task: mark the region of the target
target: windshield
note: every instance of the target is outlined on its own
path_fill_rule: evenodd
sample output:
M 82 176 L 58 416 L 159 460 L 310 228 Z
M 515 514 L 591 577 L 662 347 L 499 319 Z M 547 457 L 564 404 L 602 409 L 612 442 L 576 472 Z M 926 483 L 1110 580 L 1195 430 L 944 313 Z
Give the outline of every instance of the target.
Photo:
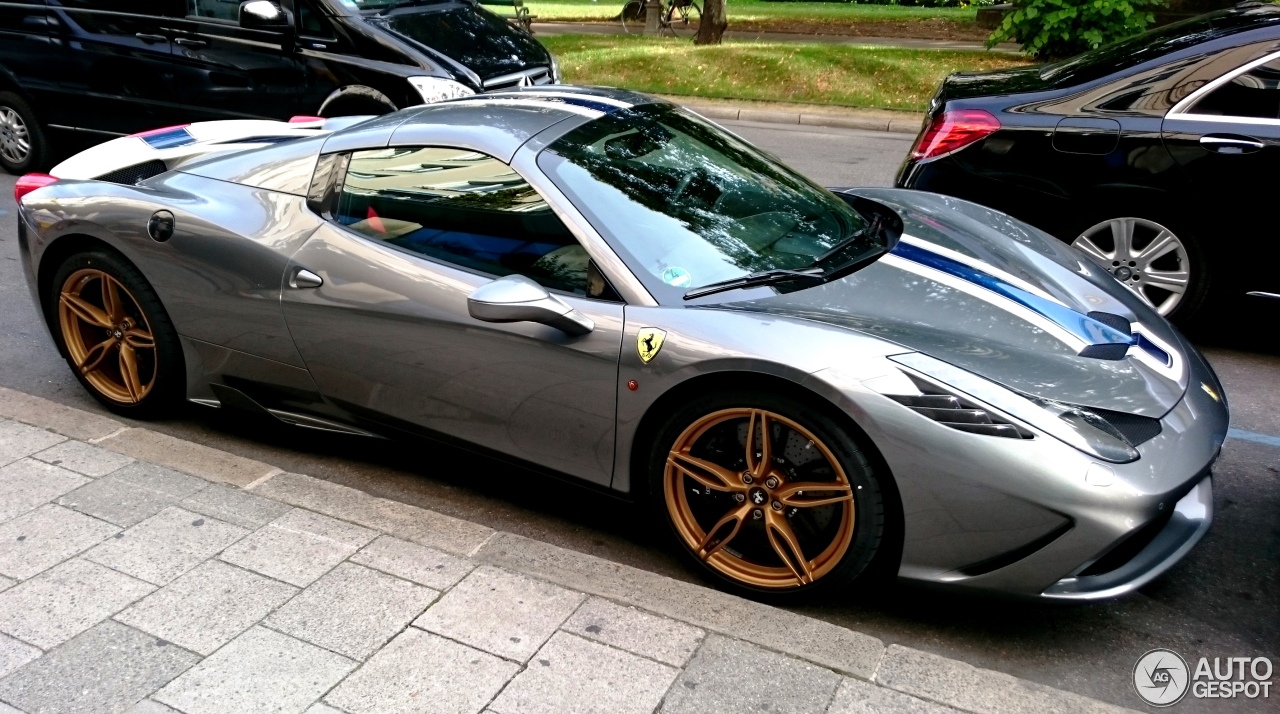
M 530 35 L 514 28 L 504 19 L 482 7 L 454 0 L 418 4 L 377 17 L 375 21 L 407 39 L 420 43 L 455 60 L 486 79 L 523 70 L 535 65 L 549 66 L 550 54 Z M 367 0 L 361 9 L 382 7 L 373 3 L 377 0 Z M 405 0 L 400 0 L 386 5 L 404 4 Z
M 880 235 L 855 236 L 868 222 L 844 201 L 731 134 L 671 105 L 650 104 L 616 111 L 578 127 L 550 145 L 538 158 L 539 166 L 606 238 L 660 302 L 677 302 L 689 289 L 766 270 L 805 268 L 836 245 L 852 238 L 848 254 L 853 260 L 884 250 Z

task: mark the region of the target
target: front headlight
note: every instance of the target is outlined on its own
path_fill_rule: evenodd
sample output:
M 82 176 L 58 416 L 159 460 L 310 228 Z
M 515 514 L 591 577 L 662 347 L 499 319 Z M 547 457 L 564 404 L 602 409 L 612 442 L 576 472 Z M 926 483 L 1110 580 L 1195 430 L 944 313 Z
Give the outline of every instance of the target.
M 553 54 L 551 57 L 551 66 L 553 83 L 558 84 L 563 83 L 563 76 L 558 61 Z
M 946 388 L 962 401 L 957 407 L 980 410 L 994 424 L 1005 422 L 1016 428 L 1016 424 L 1000 418 L 1002 414 L 1058 439 L 1094 457 L 1113 463 L 1126 463 L 1139 459 L 1139 454 L 1134 445 L 1159 433 L 1160 425 L 1158 420 L 1133 415 L 1115 414 L 1125 422 L 1119 427 L 1106 417 L 1100 410 L 1025 396 L 967 371 L 920 353 L 911 353 L 889 357 L 908 370 L 904 370 L 917 386 L 921 377 Z M 956 412 L 914 409 L 919 413 L 932 417 L 935 412 L 950 421 Z M 990 427 L 983 427 L 992 435 L 1026 437 L 1025 433 L 1004 429 L 998 434 Z M 907 402 L 878 388 L 879 392 L 909 406 Z
M 455 81 L 436 77 L 420 76 L 416 77 L 409 77 L 408 81 L 420 95 L 425 105 L 445 100 L 475 95 L 475 91 L 466 86 Z

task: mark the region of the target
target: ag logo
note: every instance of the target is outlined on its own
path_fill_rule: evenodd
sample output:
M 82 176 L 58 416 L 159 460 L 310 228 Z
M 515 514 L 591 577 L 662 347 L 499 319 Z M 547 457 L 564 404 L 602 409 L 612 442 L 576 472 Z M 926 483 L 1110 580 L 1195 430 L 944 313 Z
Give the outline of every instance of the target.
M 1160 707 L 1170 706 L 1180 701 L 1189 689 L 1189 672 L 1187 664 L 1179 655 L 1168 649 L 1154 649 L 1143 655 L 1136 664 L 1133 671 L 1133 678 L 1135 690 L 1144 701 L 1153 706 Z
M 637 351 L 640 358 L 644 363 L 649 363 L 656 357 L 664 342 L 666 334 L 666 331 L 656 328 L 646 327 L 639 330 L 637 337 Z

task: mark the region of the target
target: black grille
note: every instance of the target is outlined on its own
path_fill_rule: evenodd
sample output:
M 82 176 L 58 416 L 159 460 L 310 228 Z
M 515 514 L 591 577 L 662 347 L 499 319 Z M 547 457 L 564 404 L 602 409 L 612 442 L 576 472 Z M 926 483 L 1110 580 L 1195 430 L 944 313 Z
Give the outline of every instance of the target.
M 885 395 L 924 416 L 956 430 L 983 435 L 1026 439 L 1033 438 L 1032 433 L 1011 423 L 981 406 L 972 403 L 912 375 L 908 375 L 922 393 L 921 395 Z
M 1169 522 L 1174 514 L 1171 508 L 1146 525 L 1136 531 L 1084 570 L 1079 573 L 1080 577 L 1099 575 L 1113 571 L 1123 566 L 1131 560 L 1150 544 Z
M 1161 423 L 1158 419 L 1114 411 L 1100 409 L 1089 407 L 1088 409 L 1102 418 L 1112 426 L 1134 447 L 1158 436 L 1162 430 Z
M 147 179 L 168 171 L 166 166 L 161 160 L 153 160 L 118 169 L 96 177 L 96 180 L 127 185 L 136 185 Z

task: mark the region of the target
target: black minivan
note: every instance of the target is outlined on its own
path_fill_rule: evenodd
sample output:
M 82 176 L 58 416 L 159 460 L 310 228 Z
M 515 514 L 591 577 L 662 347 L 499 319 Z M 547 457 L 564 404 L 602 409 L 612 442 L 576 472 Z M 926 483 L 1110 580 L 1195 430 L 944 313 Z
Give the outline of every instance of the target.
M 251 118 L 285 119 L 300 114 L 328 117 L 384 113 L 407 106 L 473 93 L 560 81 L 551 53 L 528 33 L 470 0 L 89 0 L 0 0 L 0 168 L 19 174 L 37 169 L 50 158 L 50 141 L 63 138 L 96 141 L 168 125 L 211 120 Z

